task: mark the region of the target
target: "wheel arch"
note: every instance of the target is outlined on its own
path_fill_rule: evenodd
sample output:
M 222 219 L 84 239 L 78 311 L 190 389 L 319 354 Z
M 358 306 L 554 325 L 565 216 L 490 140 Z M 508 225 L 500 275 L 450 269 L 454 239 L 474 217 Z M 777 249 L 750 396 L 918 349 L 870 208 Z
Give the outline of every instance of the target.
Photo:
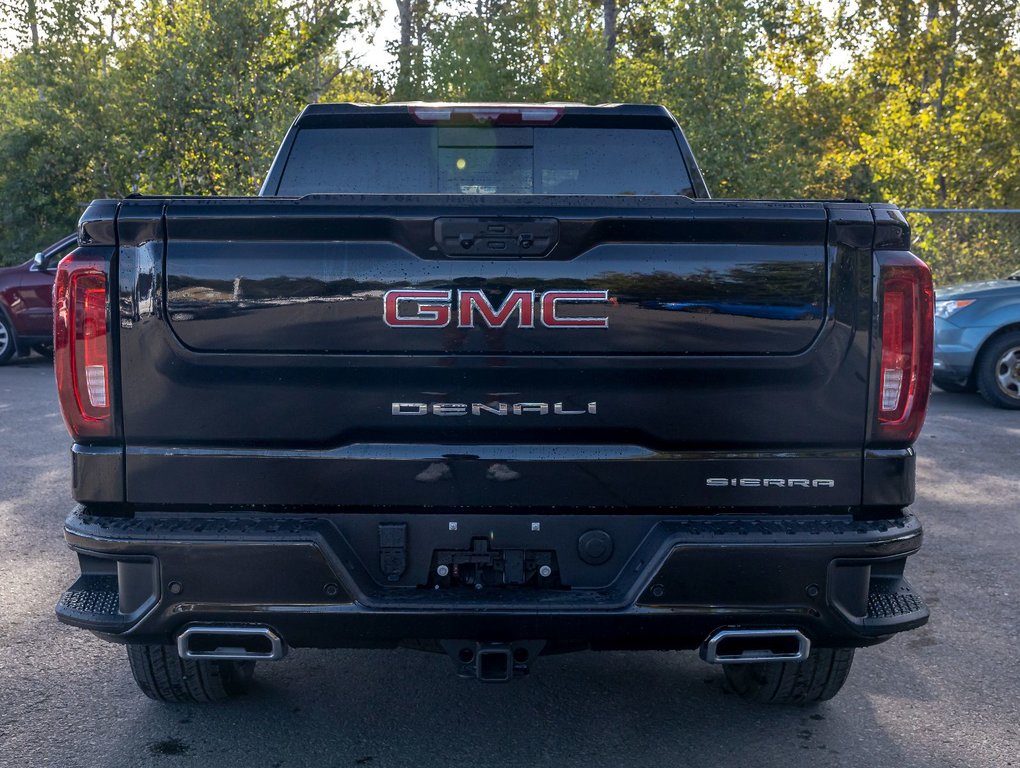
M 13 328 L 14 324 L 14 320 L 12 315 L 6 303 L 0 295 L 0 314 L 4 315 L 8 322 Z
M 979 394 L 992 405 L 1004 408 L 1015 409 L 1019 406 L 1014 402 L 1017 398 L 1005 392 L 1006 400 L 1000 397 L 1001 386 L 997 389 L 984 379 L 988 370 L 986 356 L 993 345 L 1008 335 L 1015 334 L 1020 335 L 1020 322 L 1011 322 L 998 328 L 986 338 L 977 352 L 969 381 L 973 381 Z
M 1020 321 L 1014 321 L 996 328 L 987 335 L 976 349 L 973 355 L 972 361 L 966 379 L 966 383 L 968 387 L 976 387 L 977 377 L 978 363 L 986 349 L 992 344 L 1001 336 L 1007 333 L 1014 332 L 1020 332 Z
M 12 314 L 4 301 L 0 298 L 0 315 L 3 315 L 7 323 L 16 349 L 18 348 L 20 344 L 19 335 L 14 318 Z
M 1000 336 L 1013 332 L 1020 332 L 1020 321 L 1005 324 L 996 329 L 986 337 L 977 350 L 974 357 L 974 361 L 969 376 L 969 380 L 973 381 L 976 374 L 977 364 L 981 357 L 988 347 L 996 341 Z

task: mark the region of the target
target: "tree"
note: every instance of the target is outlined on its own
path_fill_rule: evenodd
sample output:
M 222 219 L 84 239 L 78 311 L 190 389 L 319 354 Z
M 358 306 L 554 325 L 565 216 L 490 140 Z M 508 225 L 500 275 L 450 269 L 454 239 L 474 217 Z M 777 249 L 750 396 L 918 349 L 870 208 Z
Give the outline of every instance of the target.
M 617 41 L 617 4 L 616 0 L 603 0 L 603 33 L 605 45 L 607 64 L 611 64 L 615 57 L 615 52 Z
M 954 0 L 899 0 L 883 3 L 871 1 L 844 8 L 840 30 L 845 37 L 867 42 L 855 50 L 844 84 L 857 90 L 853 122 L 829 151 L 832 165 L 857 169 L 860 195 L 920 207 L 1020 207 L 1020 153 L 1015 138 L 1020 132 L 1020 12 L 1012 0 L 988 0 L 970 5 Z M 931 263 L 940 282 L 1006 273 L 1015 269 L 1015 252 L 1020 249 L 1020 228 L 1001 220 L 913 216 L 916 250 Z
M 122 97 L 132 106 L 127 131 L 137 156 L 137 188 L 141 191 L 183 194 L 255 194 L 274 151 L 290 120 L 305 103 L 319 98 L 352 71 L 352 62 L 335 49 L 338 36 L 362 23 L 351 18 L 351 5 L 343 0 L 318 0 L 286 6 L 276 0 L 176 0 L 173 4 L 152 0 L 143 7 L 127 35 L 120 66 L 131 74 Z
M 47 243 L 71 232 L 81 212 L 81 203 L 93 197 L 114 196 L 127 192 L 120 183 L 125 171 L 120 162 L 120 137 L 116 111 L 108 105 L 108 93 L 117 89 L 116 74 L 108 66 L 112 42 L 108 20 L 119 6 L 115 3 L 93 3 L 80 0 L 56 0 L 42 7 L 26 3 L 21 21 L 30 32 L 31 44 L 0 63 L 0 201 L 0 250 L 8 260 L 20 260 Z
M 350 43 L 380 31 L 378 0 L 0 0 L 6 49 L 0 53 L 0 258 L 16 259 L 69 230 L 87 199 L 133 192 L 216 194 L 255 192 L 287 125 L 304 103 L 322 100 L 411 100 L 650 102 L 668 105 L 682 124 L 716 196 L 853 197 L 917 206 L 1020 206 L 1020 11 L 1015 0 L 841 0 L 840 4 L 809 0 L 397 0 L 393 68 L 381 72 L 359 65 Z M 933 264 L 939 281 L 1006 272 L 1020 249 L 1020 225 L 982 219 L 913 217 L 917 250 Z

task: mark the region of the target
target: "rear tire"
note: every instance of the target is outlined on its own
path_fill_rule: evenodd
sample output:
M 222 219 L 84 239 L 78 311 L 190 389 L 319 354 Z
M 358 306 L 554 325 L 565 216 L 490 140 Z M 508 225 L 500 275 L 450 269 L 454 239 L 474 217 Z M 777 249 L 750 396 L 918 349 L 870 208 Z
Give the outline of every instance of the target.
M 976 363 L 976 377 L 978 391 L 987 402 L 1000 408 L 1013 409 L 1020 409 L 1020 332 L 1009 332 L 992 339 L 981 352 Z
M 839 692 L 848 677 L 854 655 L 854 648 L 843 648 L 829 649 L 813 649 L 808 658 L 801 662 L 756 663 L 724 666 L 724 673 L 729 686 L 743 698 L 759 703 L 805 706 L 829 700 Z
M 12 325 L 4 311 L 0 310 L 0 366 L 6 363 L 13 357 L 17 351 L 18 345 L 16 335 Z
M 255 661 L 193 660 L 180 658 L 174 645 L 128 645 L 127 650 L 132 674 L 137 685 L 146 696 L 157 701 L 171 703 L 206 703 L 224 701 L 246 692 L 254 671 Z

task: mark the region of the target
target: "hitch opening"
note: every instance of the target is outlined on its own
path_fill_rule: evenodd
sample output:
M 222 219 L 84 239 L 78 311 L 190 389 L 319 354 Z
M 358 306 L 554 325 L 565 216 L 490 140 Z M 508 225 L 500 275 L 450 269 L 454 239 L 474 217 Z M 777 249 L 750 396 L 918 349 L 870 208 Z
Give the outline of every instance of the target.
M 521 677 L 528 673 L 533 662 L 539 656 L 546 644 L 545 640 L 529 640 L 506 643 L 488 643 L 469 640 L 443 640 L 439 643 L 456 665 L 458 676 L 466 678 L 473 678 L 486 683 L 508 682 L 514 678 Z
M 507 647 L 481 648 L 476 655 L 477 679 L 483 682 L 507 682 L 513 677 L 513 661 L 510 649 Z

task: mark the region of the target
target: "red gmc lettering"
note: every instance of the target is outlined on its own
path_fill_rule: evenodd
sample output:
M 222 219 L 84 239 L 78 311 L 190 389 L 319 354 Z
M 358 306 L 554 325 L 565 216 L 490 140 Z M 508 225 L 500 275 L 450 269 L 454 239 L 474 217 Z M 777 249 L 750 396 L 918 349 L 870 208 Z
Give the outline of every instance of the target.
M 518 327 L 534 328 L 534 291 L 514 290 L 509 293 L 497 312 L 484 292 L 479 290 L 459 291 L 458 302 L 458 327 L 474 327 L 474 310 L 477 309 L 484 323 L 490 327 L 496 328 L 505 326 L 514 310 L 519 311 Z
M 562 303 L 591 302 L 604 302 L 608 300 L 608 291 L 549 291 L 542 296 L 542 322 L 549 327 L 594 328 L 608 328 L 608 317 L 571 317 L 561 318 L 557 316 L 557 304 Z
M 391 290 L 384 295 L 384 320 L 387 325 L 395 327 L 444 327 L 450 323 L 450 312 L 451 290 Z M 412 316 L 401 316 L 401 302 L 417 302 L 417 312 Z
M 608 301 L 608 291 L 566 290 L 547 291 L 538 302 L 536 291 L 520 290 L 510 291 L 498 308 L 493 306 L 485 292 L 478 290 L 462 290 L 457 292 L 456 303 L 451 290 L 424 290 L 399 289 L 388 291 L 383 298 L 384 309 L 383 320 L 390 327 L 446 328 L 455 319 L 458 328 L 471 328 L 478 324 L 492 328 L 501 328 L 512 324 L 512 318 L 516 314 L 516 327 L 531 328 L 538 324 L 550 328 L 608 328 L 608 316 L 561 316 L 562 304 L 581 303 L 602 303 Z

